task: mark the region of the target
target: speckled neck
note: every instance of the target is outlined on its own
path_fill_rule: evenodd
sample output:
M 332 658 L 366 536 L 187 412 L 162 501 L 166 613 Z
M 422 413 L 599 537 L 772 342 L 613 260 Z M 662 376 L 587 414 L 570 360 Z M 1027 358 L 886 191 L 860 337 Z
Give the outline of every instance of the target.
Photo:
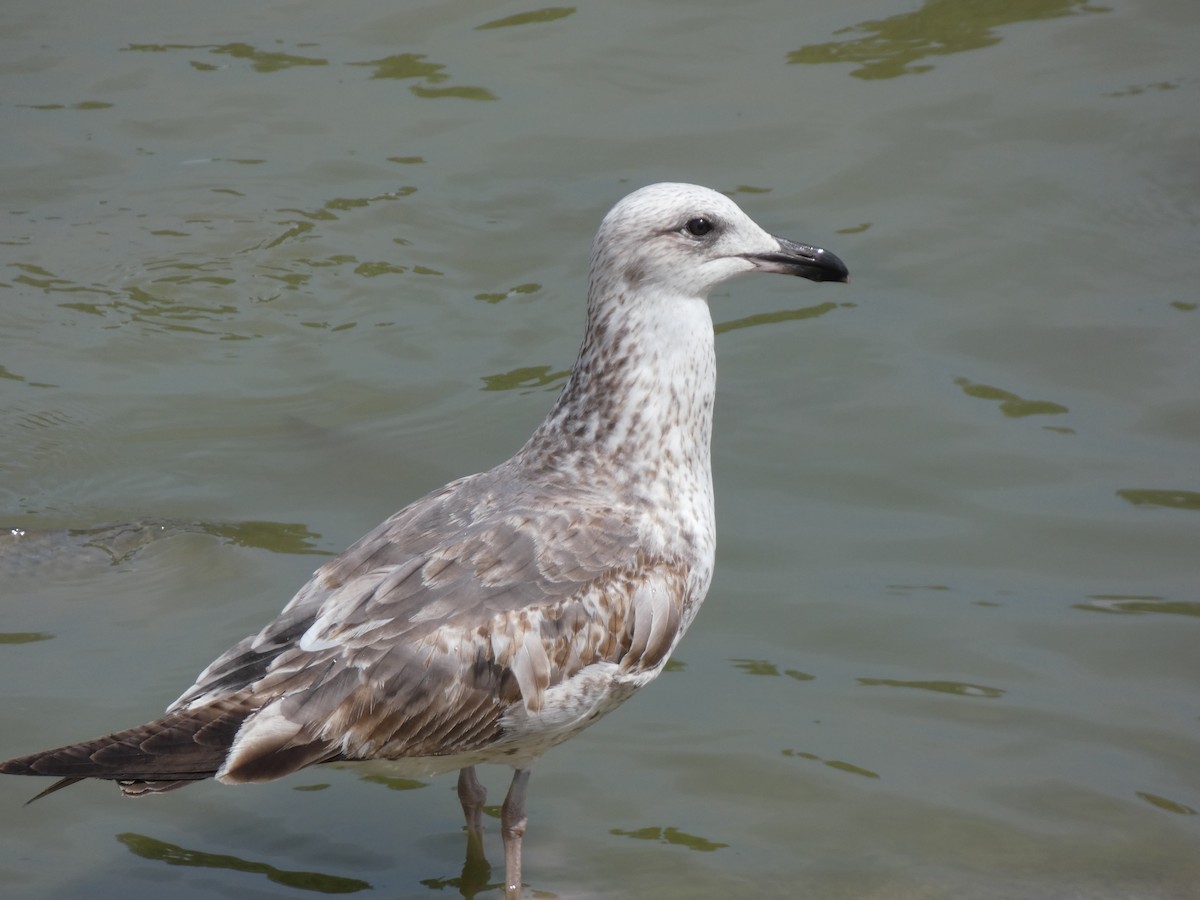
M 716 375 L 713 324 L 704 298 L 674 296 L 610 277 L 603 269 L 591 278 L 585 337 L 571 375 L 550 413 L 520 454 L 540 467 L 560 469 L 586 479 L 602 476 L 642 495 L 692 491 L 711 497 L 710 447 Z

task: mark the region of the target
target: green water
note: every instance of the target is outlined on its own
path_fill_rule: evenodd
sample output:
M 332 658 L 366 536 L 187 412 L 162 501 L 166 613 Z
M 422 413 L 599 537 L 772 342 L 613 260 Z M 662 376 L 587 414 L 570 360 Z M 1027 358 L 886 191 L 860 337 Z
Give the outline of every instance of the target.
M 718 512 L 718 571 L 705 608 L 665 676 L 614 715 L 542 760 L 531 779 L 525 877 L 536 897 L 1185 898 L 1200 884 L 1200 264 L 1200 10 L 1192 0 L 1129 2 L 616 3 L 557 8 L 461 3 L 10 3 L 0 16 L 0 523 L 36 534 L 84 534 L 123 523 L 171 523 L 167 532 L 98 554 L 89 539 L 0 571 L 0 757 L 139 724 L 165 707 L 216 654 L 272 616 L 321 560 L 427 489 L 506 458 L 544 415 L 579 344 L 588 243 L 604 211 L 629 189 L 661 179 L 696 181 L 730 193 L 769 231 L 829 247 L 850 265 L 848 287 L 760 277 L 734 281 L 713 298 L 720 369 L 714 451 Z M 464 837 L 452 779 L 394 786 L 324 769 L 259 788 L 198 785 L 148 802 L 123 801 L 110 785 L 83 785 L 22 808 L 41 783 L 0 781 L 0 881 L 19 898 L 276 897 L 338 892 L 387 897 L 499 896 L 500 871 L 463 870 Z M 508 774 L 481 771 L 499 803 Z M 490 822 L 487 853 L 500 863 L 498 823 Z

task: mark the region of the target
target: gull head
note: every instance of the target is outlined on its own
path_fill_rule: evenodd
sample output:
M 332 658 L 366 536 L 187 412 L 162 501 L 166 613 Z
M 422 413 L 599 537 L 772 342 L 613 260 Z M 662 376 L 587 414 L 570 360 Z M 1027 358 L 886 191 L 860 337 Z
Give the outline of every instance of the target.
M 639 189 L 620 200 L 604 218 L 592 248 L 591 277 L 593 293 L 655 292 L 680 297 L 704 299 L 719 284 L 740 273 L 758 271 L 795 275 L 815 281 L 848 281 L 847 266 L 835 255 L 818 247 L 771 235 L 754 222 L 731 199 L 706 187 L 676 183 L 658 183 Z

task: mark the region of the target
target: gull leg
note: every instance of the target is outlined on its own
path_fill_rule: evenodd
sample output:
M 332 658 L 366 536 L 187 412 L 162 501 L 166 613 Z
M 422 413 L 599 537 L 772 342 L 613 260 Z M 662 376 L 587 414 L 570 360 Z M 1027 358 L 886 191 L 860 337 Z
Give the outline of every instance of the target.
M 484 852 L 483 843 L 482 808 L 486 800 L 487 790 L 477 779 L 474 767 L 466 767 L 460 770 L 457 787 L 457 791 L 467 825 L 467 848 L 461 878 L 460 889 L 465 897 L 471 897 L 487 889 L 491 873 L 491 869 Z
M 520 900 L 522 883 L 521 872 L 521 843 L 526 828 L 525 795 L 530 773 L 529 769 L 516 769 L 501 810 L 502 833 L 505 855 L 505 900 Z
M 486 788 L 479 782 L 473 765 L 460 770 L 457 785 L 457 792 L 465 818 L 470 842 L 482 843 L 482 809 L 487 797 Z

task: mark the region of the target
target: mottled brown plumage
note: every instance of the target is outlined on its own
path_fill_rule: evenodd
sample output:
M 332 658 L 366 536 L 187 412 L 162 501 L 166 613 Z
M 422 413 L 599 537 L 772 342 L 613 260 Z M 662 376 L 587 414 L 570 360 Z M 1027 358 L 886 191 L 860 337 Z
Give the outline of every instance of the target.
M 715 539 L 709 448 L 715 387 L 713 332 L 705 297 L 717 283 L 755 268 L 821 280 L 846 280 L 845 266 L 830 253 L 769 236 L 719 193 L 688 185 L 652 185 L 625 198 L 605 217 L 593 248 L 585 338 L 570 378 L 546 419 L 516 456 L 491 470 L 453 482 L 397 513 L 318 570 L 272 622 L 216 659 L 159 720 L 116 734 L 0 763 L 2 773 L 60 776 L 60 786 L 86 778 L 112 779 L 129 795 L 163 792 L 209 776 L 230 784 L 271 780 L 319 762 L 383 765 L 393 773 L 427 774 L 460 769 L 459 793 L 473 841 L 480 839 L 482 792 L 471 767 L 480 762 L 503 762 L 517 770 L 502 812 L 508 895 L 520 894 L 520 849 L 528 768 L 540 755 L 608 712 L 657 675 L 699 608 L 711 580 Z

